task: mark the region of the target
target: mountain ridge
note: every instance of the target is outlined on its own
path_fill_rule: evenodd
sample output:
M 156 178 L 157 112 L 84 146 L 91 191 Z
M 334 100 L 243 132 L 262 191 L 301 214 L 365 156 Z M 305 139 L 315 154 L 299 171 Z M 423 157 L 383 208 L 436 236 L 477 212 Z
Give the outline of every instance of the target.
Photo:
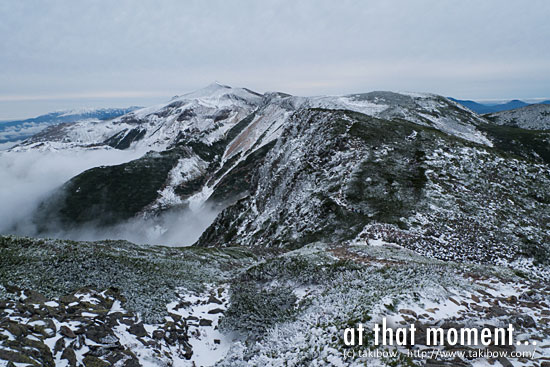
M 550 105 L 546 104 L 535 104 L 512 110 L 489 114 L 484 117 L 496 124 L 533 130 L 550 130 Z
M 63 123 L 68 123 L 85 119 L 105 120 L 114 118 L 125 114 L 139 108 L 140 107 L 132 106 L 127 108 L 92 108 L 65 110 L 61 110 L 42 115 L 35 117 L 22 120 L 8 120 L 0 122 L 0 144 L 4 144 L 9 148 L 7 143 L 11 143 L 15 144 L 29 138 L 50 126 Z
M 498 362 L 536 367 L 548 359 L 550 281 L 550 161 L 549 132 L 496 124 L 455 102 L 434 94 L 374 92 L 340 96 L 297 97 L 281 93 L 258 93 L 215 84 L 195 93 L 103 122 L 82 122 L 59 127 L 1 155 L 0 159 L 63 150 L 78 157 L 83 152 L 102 150 L 119 154 L 147 150 L 141 157 L 116 165 L 99 165 L 76 175 L 48 194 L 32 217 L 38 230 L 30 234 L 22 224 L 20 234 L 61 239 L 0 236 L 0 363 L 24 363 L 35 366 L 207 366 L 294 365 L 468 366 L 475 362 L 463 356 L 444 357 L 444 352 L 456 352 L 456 346 L 429 346 L 425 341 L 427 327 L 481 329 L 513 324 L 517 341 L 534 340 L 539 344 L 529 360 L 509 353 Z M 362 323 L 369 330 L 384 317 L 397 325 L 415 324 L 420 334 L 412 350 L 442 353 L 427 361 L 401 346 L 388 358 L 352 355 L 342 339 L 344 329 Z M 490 345 L 478 351 L 520 352 L 531 347 Z M 101 235 L 96 242 L 82 241 L 81 234 L 94 229 Z M 123 227 L 144 244 L 107 238 L 124 238 Z M 363 347 L 381 352 L 369 336 Z M 190 243 L 182 243 L 191 231 L 200 232 Z M 161 234 L 154 243 L 147 235 Z
M 89 218 L 82 222 L 94 222 L 101 211 L 116 213 L 120 204 L 134 209 L 108 218 L 112 223 L 138 216 L 151 217 L 175 207 L 194 209 L 209 203 L 220 209 L 251 193 L 254 184 L 251 179 L 253 173 L 292 121 L 292 116 L 303 111 L 321 109 L 331 111 L 350 110 L 385 120 L 402 121 L 430 128 L 479 144 L 491 146 L 491 142 L 476 126 L 484 121 L 461 106 L 442 97 L 431 94 L 401 94 L 390 92 L 374 92 L 341 96 L 298 97 L 279 93 L 268 93 L 263 95 L 244 89 L 213 84 L 199 91 L 174 98 L 167 103 L 134 111 L 113 120 L 101 122 L 79 122 L 74 124 L 57 126 L 30 139 L 26 143 L 14 148 L 14 152 L 38 149 L 127 149 L 146 148 L 154 151 L 140 159 L 114 167 L 96 167 L 74 178 L 49 199 L 41 205 L 42 214 L 37 217 L 60 219 L 65 225 L 79 218 Z M 145 191 L 137 192 L 131 185 L 136 181 L 144 180 L 152 185 L 142 201 L 137 201 Z M 91 203 L 99 206 L 98 213 L 88 210 Z M 74 206 L 76 196 L 86 200 Z M 96 181 L 106 183 L 98 186 L 85 184 Z M 147 177 L 156 177 L 153 185 Z M 118 195 L 109 194 L 116 188 Z
M 471 100 L 464 100 L 448 97 L 450 99 L 456 102 L 461 104 L 466 107 L 479 114 L 486 114 L 495 113 L 499 112 L 512 110 L 524 107 L 531 105 L 544 104 L 550 104 L 550 100 L 547 100 L 535 103 L 528 103 L 518 99 L 514 99 L 507 102 L 497 103 L 484 103 L 478 102 Z

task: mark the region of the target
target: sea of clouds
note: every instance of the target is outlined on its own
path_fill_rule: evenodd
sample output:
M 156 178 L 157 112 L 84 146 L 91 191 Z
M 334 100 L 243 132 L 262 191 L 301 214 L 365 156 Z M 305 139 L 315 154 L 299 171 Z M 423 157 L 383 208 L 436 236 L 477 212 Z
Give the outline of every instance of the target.
M 209 207 L 191 210 L 185 209 L 168 211 L 159 216 L 147 218 L 135 218 L 108 228 L 100 228 L 89 225 L 77 228 L 55 228 L 46 233 L 39 233 L 33 220 L 35 211 L 43 200 L 72 177 L 88 169 L 99 166 L 120 164 L 141 157 L 146 151 L 132 150 L 124 151 L 112 149 L 96 149 L 98 150 L 54 151 L 41 152 L 37 151 L 15 152 L 6 151 L 0 152 L 0 234 L 9 234 L 81 240 L 123 239 L 142 244 L 158 244 L 176 246 L 184 246 L 191 245 L 213 221 L 219 211 Z M 55 218 L 51 218 L 52 223 L 56 222 Z

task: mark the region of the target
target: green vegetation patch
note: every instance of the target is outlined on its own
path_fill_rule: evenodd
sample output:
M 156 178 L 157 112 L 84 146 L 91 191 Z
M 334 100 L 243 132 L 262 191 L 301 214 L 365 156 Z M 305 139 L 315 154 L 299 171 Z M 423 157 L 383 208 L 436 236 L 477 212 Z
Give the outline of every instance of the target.
M 141 314 L 148 320 L 160 320 L 166 311 L 166 304 L 175 299 L 178 288 L 199 292 L 203 290 L 205 284 L 226 282 L 243 267 L 255 259 L 250 251 L 240 248 L 211 249 L 201 248 L 176 248 L 157 246 L 142 246 L 123 241 L 78 242 L 61 240 L 36 239 L 0 236 L 0 285 L 9 289 L 31 289 L 39 292 L 48 297 L 59 297 L 83 288 L 92 288 L 100 290 L 111 288 L 118 288 L 127 301 L 126 307 L 130 310 Z

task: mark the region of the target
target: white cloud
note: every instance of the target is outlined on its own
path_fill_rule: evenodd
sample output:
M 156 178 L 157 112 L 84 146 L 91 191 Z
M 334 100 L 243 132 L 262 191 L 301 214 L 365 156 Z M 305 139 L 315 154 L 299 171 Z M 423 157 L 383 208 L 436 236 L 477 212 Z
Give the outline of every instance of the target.
M 69 179 L 82 171 L 99 165 L 118 164 L 141 156 L 144 152 L 130 151 L 104 150 L 96 150 L 77 153 L 71 151 L 45 152 L 32 151 L 24 152 L 0 152 L 0 233 L 7 233 L 17 224 L 25 224 L 24 232 L 34 234 L 30 218 L 33 212 L 44 198 Z
M 24 152 L 0 152 L 0 233 L 5 234 L 9 233 L 21 235 L 66 238 L 79 240 L 124 239 L 141 244 L 190 245 L 197 240 L 202 232 L 212 223 L 219 211 L 205 207 L 192 212 L 187 210 L 174 210 L 153 218 L 135 218 L 109 228 L 99 228 L 89 225 L 75 229 L 53 228 L 47 233 L 38 233 L 32 216 L 42 201 L 69 179 L 87 169 L 101 165 L 119 164 L 142 156 L 145 151 L 94 150 L 77 152 L 69 151 L 45 152 L 30 151 Z M 49 218 L 52 224 L 56 224 L 56 218 Z

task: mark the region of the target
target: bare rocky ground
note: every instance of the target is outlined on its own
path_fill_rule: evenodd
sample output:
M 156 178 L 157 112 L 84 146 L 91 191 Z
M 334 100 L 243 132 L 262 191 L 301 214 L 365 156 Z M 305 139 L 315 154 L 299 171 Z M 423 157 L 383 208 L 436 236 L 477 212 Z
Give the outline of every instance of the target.
M 550 290 L 544 270 L 522 272 L 505 267 L 458 263 L 427 258 L 380 238 L 360 237 L 349 243 L 316 243 L 285 253 L 251 251 L 243 248 L 212 249 L 145 247 L 119 241 L 93 243 L 2 237 L 0 249 L 2 255 L 0 319 L 0 366 L 191 366 L 304 365 L 385 366 L 547 366 L 550 361 Z M 504 327 L 511 323 L 515 328 L 515 341 L 528 341 L 530 346 L 473 346 L 462 348 L 448 345 L 436 348 L 423 345 L 423 332 L 426 327 Z M 397 326 L 415 324 L 419 332 L 415 346 L 401 347 L 389 358 L 372 358 L 364 355 L 365 351 L 376 350 L 371 332 L 364 346 L 346 347 L 341 336 L 344 329 L 362 323 L 369 329 L 385 317 Z M 497 358 L 470 358 L 463 354 L 448 355 L 444 352 L 465 352 L 485 349 L 506 353 Z M 508 353 L 521 350 L 535 351 L 532 357 L 514 358 Z M 433 358 L 417 357 L 411 351 L 432 352 L 437 349 L 440 354 Z M 16 261 L 10 256 L 16 248 L 25 248 Z M 73 263 L 54 273 L 49 266 Z M 173 272 L 169 284 L 163 278 L 173 271 L 174 265 L 182 272 Z M 149 279 L 149 292 L 142 289 L 143 279 Z M 27 279 L 21 288 L 15 285 L 23 275 Z M 90 267 L 99 260 L 103 266 Z M 113 286 L 105 288 L 105 278 Z M 89 251 L 95 252 L 94 258 L 87 256 Z

